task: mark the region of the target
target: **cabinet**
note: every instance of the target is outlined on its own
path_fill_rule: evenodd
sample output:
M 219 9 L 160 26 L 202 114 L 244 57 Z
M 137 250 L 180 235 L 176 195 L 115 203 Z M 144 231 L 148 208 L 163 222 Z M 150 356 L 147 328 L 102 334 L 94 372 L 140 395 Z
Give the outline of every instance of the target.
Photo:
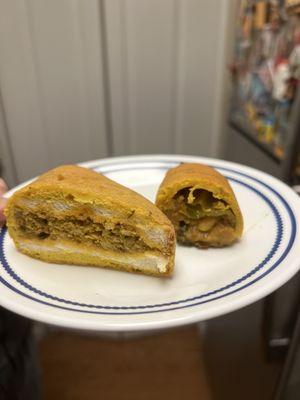
M 72 163 L 109 156 L 145 153 L 183 153 L 210 156 L 221 156 L 225 118 L 226 66 L 230 45 L 232 12 L 235 2 L 212 0 L 199 1 L 195 0 L 28 0 L 22 1 L 0 0 L 0 118 L 3 123 L 0 129 L 0 142 L 5 174 L 11 185 L 29 178 L 59 164 Z

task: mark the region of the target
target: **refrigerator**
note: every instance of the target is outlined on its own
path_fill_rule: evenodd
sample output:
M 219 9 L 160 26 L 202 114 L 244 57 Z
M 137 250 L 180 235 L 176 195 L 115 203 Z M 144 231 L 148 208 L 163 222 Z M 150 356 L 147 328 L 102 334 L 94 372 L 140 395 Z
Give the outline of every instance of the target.
M 292 0 L 278 0 L 262 1 L 242 0 L 238 2 L 232 63 L 230 67 L 232 86 L 226 136 L 225 158 L 260 169 L 277 177 L 290 185 L 300 194 L 300 23 L 300 1 Z M 262 305 L 263 311 L 261 318 L 262 336 L 266 357 L 270 360 L 281 358 L 283 365 L 273 395 L 273 399 L 297 399 L 300 392 L 300 279 L 298 275 L 266 299 Z

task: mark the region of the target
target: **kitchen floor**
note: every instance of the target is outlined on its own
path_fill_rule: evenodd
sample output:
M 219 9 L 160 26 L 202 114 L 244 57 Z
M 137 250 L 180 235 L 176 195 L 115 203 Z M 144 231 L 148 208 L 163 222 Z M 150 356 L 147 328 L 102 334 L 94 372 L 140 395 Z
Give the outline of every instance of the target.
M 178 329 L 141 335 L 132 335 L 96 336 L 92 334 L 59 330 L 50 330 L 40 342 L 40 353 L 43 372 L 44 400 L 92 400 L 96 399 L 107 400 L 199 400 L 254 400 L 270 400 L 280 372 L 281 365 L 267 362 L 264 357 L 260 340 L 260 315 L 258 307 L 255 305 L 208 322 L 205 332 L 201 333 L 196 325 Z
M 203 360 L 202 342 L 197 326 L 151 334 L 140 337 L 121 336 L 111 338 L 59 331 L 47 334 L 40 344 L 40 350 L 43 373 L 44 395 L 44 400 L 92 400 L 96 399 L 111 400 L 173 400 L 192 399 L 211 400 L 210 392 Z

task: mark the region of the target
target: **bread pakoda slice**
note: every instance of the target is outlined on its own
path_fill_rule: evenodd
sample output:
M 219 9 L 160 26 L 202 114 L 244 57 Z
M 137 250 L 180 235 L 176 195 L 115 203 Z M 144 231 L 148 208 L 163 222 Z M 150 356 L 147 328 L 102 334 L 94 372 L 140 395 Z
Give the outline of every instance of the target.
M 156 204 L 167 216 L 172 222 L 175 228 L 178 242 L 182 244 L 190 245 L 194 245 L 198 247 L 221 247 L 230 245 L 241 237 L 243 229 L 243 219 L 242 214 L 234 193 L 227 179 L 216 170 L 208 166 L 194 163 L 194 164 L 183 163 L 176 167 L 169 170 L 159 188 L 156 199 Z
M 40 176 L 37 180 L 14 193 L 9 200 L 5 211 L 9 233 L 18 249 L 28 255 L 48 262 L 109 267 L 116 269 L 155 275 L 170 275 L 173 269 L 175 249 L 175 234 L 173 226 L 166 216 L 153 204 L 142 196 L 94 171 L 74 165 L 57 167 Z

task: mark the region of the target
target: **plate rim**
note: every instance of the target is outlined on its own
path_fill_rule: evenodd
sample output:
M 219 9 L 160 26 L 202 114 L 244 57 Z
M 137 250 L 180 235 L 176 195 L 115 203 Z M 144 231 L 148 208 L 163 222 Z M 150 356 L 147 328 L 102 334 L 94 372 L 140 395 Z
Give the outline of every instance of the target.
M 268 204 L 275 218 L 277 231 L 274 242 L 270 250 L 261 262 L 245 274 L 231 282 L 223 286 L 210 291 L 192 296 L 193 297 L 184 298 L 162 303 L 128 306 L 123 305 L 117 306 L 108 306 L 97 304 L 88 304 L 58 297 L 43 291 L 33 286 L 18 275 L 12 268 L 6 258 L 4 250 L 4 244 L 5 238 L 8 234 L 5 228 L 1 229 L 0 234 L 0 246 L 2 251 L 0 255 L 0 262 L 8 274 L 18 283 L 22 286 L 45 299 L 57 301 L 61 304 L 74 306 L 82 307 L 83 310 L 74 309 L 69 307 L 67 309 L 71 311 L 82 312 L 80 311 L 91 312 L 87 309 L 110 310 L 120 311 L 118 312 L 112 312 L 104 311 L 98 314 L 117 315 L 125 315 L 150 313 L 142 310 L 152 310 L 151 313 L 166 311 L 173 310 L 173 306 L 177 309 L 184 308 L 183 306 L 177 307 L 177 305 L 190 303 L 196 301 L 198 303 L 194 303 L 187 305 L 190 307 L 211 302 L 220 298 L 229 296 L 236 291 L 234 290 L 223 295 L 211 298 L 209 297 L 223 292 L 236 286 L 250 277 L 260 270 L 274 257 L 282 239 L 282 220 L 279 212 L 270 198 L 263 194 L 256 188 L 250 186 L 249 184 L 234 178 L 227 177 L 227 178 L 245 186 L 260 196 Z M 293 244 L 295 233 L 293 228 L 286 249 L 281 253 L 285 253 L 285 258 L 288 254 L 287 250 L 291 248 Z M 238 288 L 237 291 L 241 291 L 245 288 L 250 286 L 258 280 L 262 279 L 265 274 L 261 274 L 253 280 Z M 268 187 L 265 183 L 254 178 L 248 175 L 242 174 L 247 178 L 257 181 L 261 185 L 265 186 L 280 198 L 280 194 L 273 189 Z M 270 272 L 281 263 L 277 261 L 265 271 Z M 236 170 L 227 169 L 228 172 L 234 173 L 240 175 Z M 291 227 L 295 228 L 295 221 L 291 219 Z M 291 212 L 288 205 L 283 202 L 288 212 Z M 209 298 L 209 300 L 199 302 L 199 299 Z M 54 303 L 45 303 L 50 306 L 54 306 Z M 128 312 L 124 312 L 121 310 L 128 310 Z M 161 309 L 164 307 L 172 307 L 168 308 Z M 142 311 L 132 311 L 134 310 L 140 310 Z
M 103 166 L 107 165 L 110 161 L 120 164 L 129 161 L 135 162 L 139 162 L 142 160 L 149 161 L 151 162 L 163 159 L 163 161 L 173 161 L 176 163 L 180 162 L 184 159 L 188 159 L 188 161 L 205 162 L 209 163 L 210 162 L 219 164 L 228 165 L 232 167 L 236 167 L 244 169 L 247 169 L 252 172 L 261 174 L 278 182 L 282 185 L 284 185 L 291 191 L 293 191 L 289 187 L 282 182 L 268 174 L 250 167 L 244 166 L 240 164 L 218 159 L 190 156 L 174 155 L 176 156 L 164 155 L 149 155 L 145 156 L 138 156 L 116 157 L 90 161 L 80 164 L 89 168 L 91 164 L 96 163 L 95 169 L 101 164 Z M 293 276 L 297 271 L 300 264 L 296 265 L 296 261 L 294 261 L 288 270 L 284 277 L 285 281 L 280 275 L 277 283 L 275 282 L 274 284 L 263 290 L 263 295 L 256 298 L 257 300 L 265 296 L 283 284 Z M 238 302 L 230 307 L 231 304 L 225 303 L 226 312 L 222 311 L 222 304 L 218 305 L 220 313 L 214 311 L 211 316 L 207 316 L 206 319 L 240 308 L 254 301 L 253 299 L 248 302 L 242 302 L 243 304 Z M 187 324 L 186 319 L 192 323 L 200 319 L 197 316 L 197 312 L 186 315 L 182 320 L 182 324 Z M 118 330 L 117 325 L 113 327 L 113 324 L 109 323 L 106 328 L 102 326 L 100 330 L 110 330 L 112 327 L 114 330 Z M 142 325 L 144 326 L 150 323 L 150 328 L 153 328 L 155 324 L 155 321 L 150 321 L 148 322 L 143 322 Z M 122 323 L 119 330 L 124 330 L 124 325 L 128 330 L 131 324 L 129 322 L 129 325 Z M 173 321 L 173 327 L 180 325 L 180 321 L 177 319 L 175 314 L 175 321 Z M 70 326 L 69 324 L 70 322 L 68 317 L 68 321 L 64 325 L 61 320 L 57 325 L 64 326 Z M 95 329 L 99 330 L 99 326 L 93 328 L 95 321 L 92 321 L 92 326 L 87 327 L 87 329 Z M 20 187 L 25 185 L 30 181 L 27 181 L 13 189 L 11 192 L 18 189 Z M 164 327 L 164 322 L 162 321 L 157 321 L 158 327 Z M 165 326 L 171 326 L 172 322 L 167 321 Z M 136 324 L 134 324 L 133 329 L 140 329 L 143 327 L 136 327 Z M 237 169 L 230 172 L 237 173 L 241 173 Z M 166 312 L 172 311 L 172 309 L 165 309 Z M 252 179 L 253 179 L 253 176 L 245 176 Z M 193 304 L 190 306 L 197 306 L 198 304 Z M 35 318 L 31 315 L 26 315 L 32 318 Z M 47 317 L 45 322 L 50 321 Z M 51 323 L 56 323 L 52 319 Z M 212 165 L 217 168 L 219 166 Z M 25 315 L 23 311 L 21 315 Z M 39 320 L 42 320 L 41 315 Z M 36 301 L 38 299 L 32 298 Z M 70 312 L 72 310 L 66 309 Z M 77 310 L 81 312 L 84 310 Z M 161 312 L 160 309 L 156 311 Z M 259 183 L 263 183 L 260 180 Z M 248 295 L 253 292 L 249 292 Z M 1 301 L 2 305 L 4 303 Z M 127 315 L 123 313 L 122 315 Z M 203 315 L 203 309 L 202 312 Z M 55 321 L 55 315 L 54 318 Z

